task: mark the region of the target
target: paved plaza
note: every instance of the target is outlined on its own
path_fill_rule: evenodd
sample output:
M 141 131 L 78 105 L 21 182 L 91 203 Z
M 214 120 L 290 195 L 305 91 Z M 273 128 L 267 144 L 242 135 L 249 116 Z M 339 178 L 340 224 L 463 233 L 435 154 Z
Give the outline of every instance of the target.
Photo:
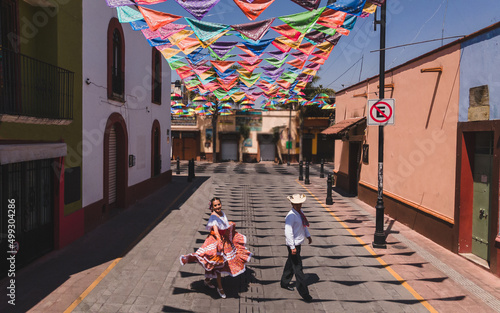
M 67 247 L 49 254 L 18 272 L 17 306 L 14 311 L 26 312 L 277 312 L 500 312 L 500 280 L 459 255 L 454 254 L 389 218 L 385 219 L 388 249 L 372 249 L 375 210 L 357 199 L 333 190 L 333 205 L 325 205 L 326 191 L 326 178 L 320 178 L 320 165 L 312 165 L 310 172 L 310 185 L 298 180 L 298 165 L 223 163 L 216 164 L 201 162 L 196 163 L 196 176 L 192 182 L 187 182 L 187 163 L 183 162 L 180 175 L 175 174 L 171 183 L 149 197 L 140 201 Z M 247 236 L 247 247 L 254 254 L 245 273 L 235 278 L 225 277 L 222 281 L 228 299 L 220 299 L 215 289 L 209 289 L 203 285 L 203 269 L 197 264 L 180 265 L 179 255 L 194 252 L 203 242 L 207 235 L 205 228 L 209 215 L 208 202 L 214 196 L 221 197 L 223 210 L 241 233 Z M 313 243 L 302 247 L 304 268 L 313 302 L 305 303 L 297 293 L 280 288 L 279 282 L 287 254 L 284 244 L 284 218 L 291 207 L 285 196 L 302 192 L 309 197 L 302 208 L 309 220 Z M 13 311 L 4 300 L 0 305 L 0 313 Z M 325 164 L 325 172 L 331 172 L 332 164 Z M 5 288 L 7 281 L 3 280 L 0 287 Z

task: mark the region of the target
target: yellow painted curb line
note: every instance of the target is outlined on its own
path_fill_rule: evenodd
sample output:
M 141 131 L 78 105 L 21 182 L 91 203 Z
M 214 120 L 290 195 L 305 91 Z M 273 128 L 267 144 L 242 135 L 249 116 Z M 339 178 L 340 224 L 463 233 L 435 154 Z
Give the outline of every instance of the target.
M 192 186 L 188 185 L 188 187 L 183 190 L 170 204 L 166 209 L 162 211 L 162 212 L 137 238 L 134 242 L 133 241 L 122 254 L 122 257 L 115 259 L 101 275 L 80 295 L 63 313 L 71 313 L 84 299 L 100 282 L 118 263 L 132 248 L 136 244 L 140 241 L 147 232 L 157 223 L 160 218 L 162 218 L 165 212 L 170 209 L 171 206 L 176 203 L 179 198 Z
M 374 256 L 377 261 L 404 287 L 428 310 L 433 313 L 439 312 L 431 305 L 416 291 L 398 274 L 383 260 L 379 257 L 377 253 L 357 235 L 354 231 L 350 229 L 348 225 L 343 222 L 340 218 L 336 216 L 334 212 L 329 208 L 321 201 L 305 186 L 297 180 L 295 181 L 310 193 L 309 194 L 317 200 L 340 224 L 361 244 L 370 254 Z
M 69 313 L 73 311 L 83 300 L 100 282 L 116 265 L 122 258 L 116 258 L 108 267 L 91 285 L 63 312 L 65 313 Z

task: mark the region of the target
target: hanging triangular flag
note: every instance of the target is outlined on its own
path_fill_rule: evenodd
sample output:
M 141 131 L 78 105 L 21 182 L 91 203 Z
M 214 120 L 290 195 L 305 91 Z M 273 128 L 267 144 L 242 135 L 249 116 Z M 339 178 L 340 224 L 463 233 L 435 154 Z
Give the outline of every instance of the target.
M 235 49 L 234 48 L 238 42 L 225 42 L 219 41 L 214 43 L 209 47 L 215 54 L 216 54 L 220 57 L 223 57 L 233 49 Z
M 306 9 L 310 11 L 318 8 L 321 1 L 322 0 L 291 0 Z
M 187 64 L 183 62 L 179 61 L 176 61 L 172 62 L 168 62 L 169 65 L 172 70 L 175 70 L 184 66 L 187 66 Z
M 159 46 L 163 46 L 168 44 L 172 45 L 171 44 L 168 39 L 164 40 L 160 39 L 162 38 L 155 38 L 151 39 L 147 39 L 148 42 L 150 46 L 155 47 Z
M 333 44 L 327 41 L 321 44 L 316 46 L 316 48 L 320 49 L 321 50 L 326 52 L 330 52 L 333 48 Z
M 236 46 L 248 55 L 250 55 L 252 57 L 256 57 L 258 60 L 259 56 L 255 55 L 252 51 L 245 46 L 243 45 L 238 45 Z
M 239 61 L 237 62 L 247 70 L 250 72 L 253 72 L 258 66 L 262 61 L 262 59 L 259 60 L 253 64 L 249 64 L 248 62 L 243 61 Z
M 244 92 L 236 91 L 238 92 L 234 92 L 231 96 L 232 99 L 236 102 L 242 101 L 243 99 L 246 95 Z
M 168 60 L 169 59 L 173 56 L 180 52 L 180 50 L 179 49 L 171 48 L 165 48 L 167 49 L 160 50 L 161 54 Z
M 197 19 L 200 20 L 221 0 L 175 0 L 176 2 L 192 15 Z
M 284 25 L 275 26 L 270 28 L 289 39 L 294 41 L 298 40 L 302 33 L 296 30 L 289 25 L 287 24 L 282 24 Z
M 247 54 L 241 54 L 237 56 L 241 57 L 244 61 L 245 61 L 249 63 L 251 65 L 259 61 L 260 57 L 260 56 L 251 55 Z
M 230 28 L 230 26 L 228 25 L 221 24 L 208 22 L 204 22 L 185 17 L 185 19 L 191 27 L 197 37 L 201 41 L 207 41 L 219 34 Z
M 261 55 L 268 46 L 272 43 L 274 39 L 272 37 L 271 39 L 261 40 L 259 44 L 252 44 L 245 42 L 242 43 L 255 55 Z
M 331 9 L 348 13 L 352 15 L 358 16 L 361 15 L 361 14 L 366 2 L 366 0 L 337 0 L 337 1 L 329 5 L 326 6 Z
M 331 50 L 327 52 L 328 51 L 318 50 L 314 52 L 313 51 L 312 55 L 319 57 L 325 60 L 327 60 L 331 51 Z
M 265 52 L 268 54 L 277 59 L 281 60 L 287 57 L 287 53 L 280 50 L 274 50 L 276 51 Z
M 325 10 L 317 21 L 316 23 L 324 26 L 329 27 L 335 28 L 341 26 L 344 22 L 347 15 L 347 13 L 330 9 L 325 9 Z
M 126 23 L 141 20 L 143 19 L 142 13 L 138 11 L 127 6 L 121 6 L 116 8 L 117 9 L 117 13 L 118 19 L 120 23 Z
M 240 81 L 241 81 L 248 87 L 250 87 L 254 85 L 260 77 L 262 73 L 255 73 L 249 78 L 247 78 L 243 76 L 240 76 Z
M 308 61 L 313 62 L 321 65 L 325 63 L 326 60 L 316 56 L 315 56 Z
M 177 20 L 181 18 L 181 16 L 174 15 L 163 12 L 150 9 L 139 6 L 138 7 L 150 29 L 154 31 L 161 27 Z
M 321 43 L 327 39 L 328 35 L 322 32 L 315 30 L 312 31 L 307 33 L 305 37 L 306 40 L 313 44 L 317 44 Z
M 243 68 L 242 69 L 238 69 L 237 72 L 241 75 L 239 76 L 244 76 L 248 78 L 250 78 L 252 74 L 252 71 L 248 71 L 247 69 Z
M 191 30 L 186 30 L 184 29 L 168 37 L 168 39 L 173 45 L 177 45 L 180 42 L 186 38 L 188 38 L 191 34 L 195 33 Z
M 319 69 L 321 65 L 321 64 L 314 63 L 310 63 L 306 65 L 306 69 L 307 68 L 314 70 L 319 70 Z
M 244 0 L 233 0 L 236 4 L 250 20 L 254 20 L 265 10 L 276 0 L 255 0 L 250 3 Z
M 106 2 L 108 6 L 113 8 L 122 6 L 126 6 L 135 5 L 136 3 L 132 0 L 106 0 Z
M 301 33 L 305 33 L 309 32 L 312 27 L 325 9 L 325 7 L 319 9 L 311 11 L 303 12 L 295 14 L 279 17 L 280 20 L 289 25 Z
M 272 65 L 276 68 L 280 68 L 285 62 L 287 58 L 288 57 L 286 57 L 281 60 L 274 58 L 266 58 L 265 61 L 266 61 Z
M 304 60 L 297 59 L 297 58 L 292 61 L 287 62 L 287 64 L 289 64 L 299 69 L 302 69 L 306 61 Z
M 303 53 L 307 55 L 309 55 L 314 51 L 315 45 L 312 44 L 307 42 L 308 43 L 304 43 L 296 49 Z
M 332 28 L 317 24 L 313 26 L 314 29 L 324 33 L 328 35 L 333 36 L 336 32 L 337 31 L 336 28 Z
M 214 43 L 220 38 L 226 34 L 228 31 L 229 33 L 229 29 L 225 30 L 221 33 L 218 34 L 210 39 L 206 41 L 200 41 L 201 45 L 205 48 L 207 48 Z
M 162 39 L 165 39 L 179 32 L 188 26 L 186 25 L 184 25 L 171 23 L 158 28 L 157 32 L 160 34 Z
M 136 31 L 145 29 L 149 29 L 149 27 L 145 20 L 143 18 L 142 20 L 134 21 L 133 21 L 129 23 L 133 30 Z
M 193 51 L 195 50 L 201 45 L 199 41 L 195 38 L 187 37 L 177 43 L 177 45 L 186 55 Z M 192 50 L 190 49 L 193 47 L 195 47 L 196 45 L 196 48 Z M 187 51 L 185 50 L 190 51 L 189 53 L 185 52 Z
M 159 31 L 160 30 L 152 31 L 148 28 L 141 30 L 146 39 L 161 38 L 161 35 Z
M 216 69 L 223 73 L 231 67 L 235 62 L 236 61 L 220 61 L 212 60 L 211 63 Z
M 273 18 L 265 20 L 243 24 L 230 25 L 234 30 L 252 40 L 256 41 L 260 41 L 266 33 L 275 19 L 276 18 Z

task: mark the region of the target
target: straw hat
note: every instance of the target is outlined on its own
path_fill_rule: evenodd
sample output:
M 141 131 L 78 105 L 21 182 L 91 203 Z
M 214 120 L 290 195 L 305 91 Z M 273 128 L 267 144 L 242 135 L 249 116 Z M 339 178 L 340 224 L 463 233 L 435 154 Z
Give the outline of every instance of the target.
M 306 196 L 303 194 L 293 194 L 295 195 L 287 196 L 287 199 L 293 204 L 301 204 L 305 202 L 306 200 Z

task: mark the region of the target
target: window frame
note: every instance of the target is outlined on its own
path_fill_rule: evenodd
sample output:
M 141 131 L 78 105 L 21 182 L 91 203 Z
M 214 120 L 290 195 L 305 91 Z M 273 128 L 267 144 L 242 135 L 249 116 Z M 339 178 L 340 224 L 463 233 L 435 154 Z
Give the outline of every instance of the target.
M 112 18 L 109 23 L 108 27 L 107 38 L 107 81 L 108 99 L 124 102 L 125 100 L 125 43 L 123 31 L 122 27 L 117 18 Z M 120 42 L 119 53 L 119 60 L 115 60 L 115 33 L 117 33 L 119 37 Z M 114 86 L 117 86 L 113 84 L 115 79 L 116 79 L 120 79 L 118 83 L 121 89 L 121 93 L 115 93 Z M 121 72 L 121 79 L 118 75 L 118 78 L 114 75 L 114 66 L 117 62 L 119 72 Z
M 151 102 L 155 104 L 162 105 L 162 56 L 159 50 L 152 46 L 152 69 L 151 76 L 152 74 L 151 87 Z M 157 95 L 158 99 L 155 97 Z

